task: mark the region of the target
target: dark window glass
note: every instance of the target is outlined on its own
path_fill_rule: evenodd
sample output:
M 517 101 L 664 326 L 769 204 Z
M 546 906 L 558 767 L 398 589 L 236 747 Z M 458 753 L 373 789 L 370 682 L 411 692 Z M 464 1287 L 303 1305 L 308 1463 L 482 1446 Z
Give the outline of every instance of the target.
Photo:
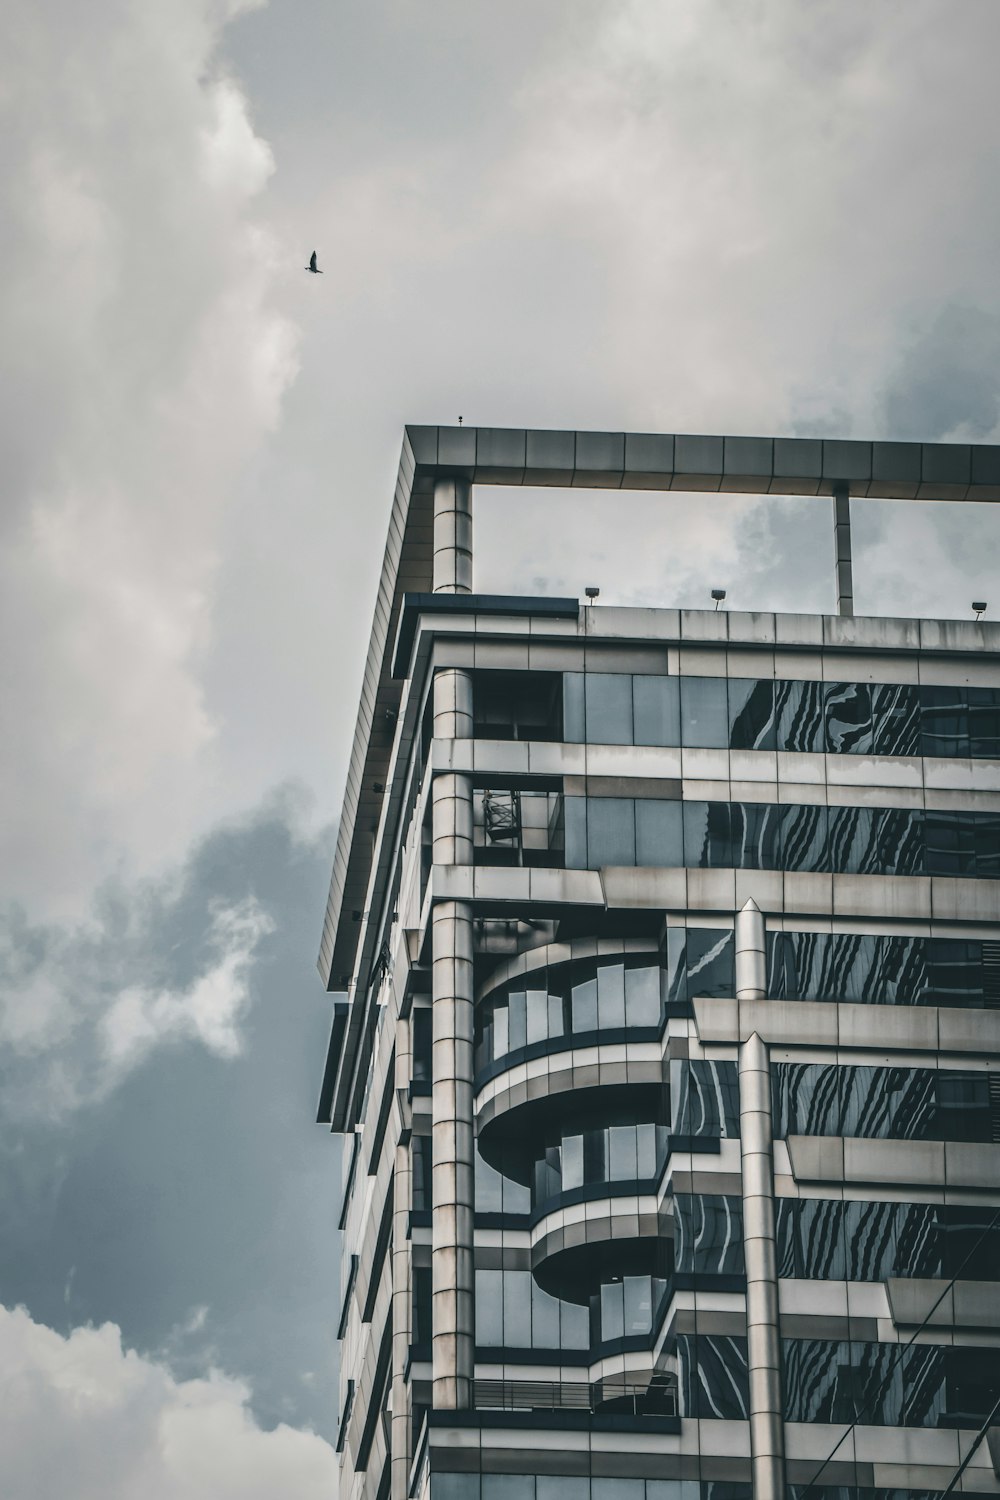
M 827 872 L 830 868 L 829 825 L 829 809 L 825 806 L 806 804 L 784 805 L 778 808 L 777 857 L 779 868 L 809 872 Z
M 503 1271 L 477 1269 L 475 1275 L 476 1315 L 476 1343 L 484 1347 L 499 1347 L 503 1345 L 503 1281 L 504 1275 Z
M 731 748 L 742 749 L 772 750 L 776 748 L 775 695 L 773 681 L 730 678 L 728 682 L 728 698 L 730 731 L 729 740 Z
M 647 799 L 635 799 L 636 864 L 642 866 L 676 868 L 684 865 L 683 840 L 683 803 L 679 800 Z
M 905 875 L 923 873 L 924 857 L 921 812 L 908 809 L 858 807 L 829 808 L 829 838 L 832 870 L 845 873 L 883 873 Z
M 601 744 L 631 744 L 633 740 L 632 701 L 632 678 L 630 674 L 589 673 L 585 673 L 585 717 L 587 742 Z
M 991 1121 L 986 1074 L 939 1072 L 931 1069 L 779 1063 L 772 1064 L 772 1093 L 775 1135 L 840 1135 L 876 1139 L 951 1140 L 990 1140 Z
M 432 1076 L 432 1027 L 430 1006 L 414 1007 L 412 1023 L 413 1059 L 413 1080 L 418 1081 L 430 1081 Z
M 973 815 L 954 812 L 927 811 L 924 815 L 925 867 L 927 873 L 954 876 L 970 876 L 975 873 L 976 859 L 976 832 Z
M 670 1065 L 671 1134 L 691 1137 L 739 1136 L 739 1106 L 737 1069 L 735 1063 L 693 1059 L 672 1059 Z
M 502 1474 L 483 1473 L 482 1478 L 481 1500 L 535 1500 L 535 1479 L 533 1475 Z
M 1000 879 L 1000 813 L 987 813 L 974 814 L 974 873 L 979 878 Z
M 439 1472 L 431 1476 L 431 1500 L 480 1500 L 480 1477 L 478 1473 L 457 1473 Z
M 923 686 L 920 691 L 921 754 L 925 756 L 961 757 L 968 756 L 969 730 L 966 690 L 960 687 L 935 687 Z
M 729 729 L 727 683 L 724 677 L 692 677 L 680 677 L 681 729 L 681 741 L 684 746 L 703 748 L 726 748 L 729 743 Z
M 674 1197 L 674 1245 L 675 1269 L 679 1272 L 693 1274 L 744 1274 L 742 1199 L 731 1196 L 676 1193 Z M 783 1271 L 784 1275 L 796 1274 L 791 1271 Z M 779 1204 L 790 1201 L 778 1199 Z
M 625 968 L 623 963 L 617 964 L 601 964 L 597 971 L 598 1001 L 598 1028 L 602 1029 L 623 1028 L 625 1024 Z
M 735 943 L 733 929 L 697 928 L 687 928 L 684 955 L 686 970 L 686 993 L 688 997 L 724 998 L 734 996 L 734 984 Z
M 688 867 L 719 868 L 733 868 L 735 855 L 732 833 L 733 808 L 727 802 L 685 803 L 685 863 Z M 689 806 L 696 810 L 689 821 L 688 810 Z M 693 842 L 689 842 L 689 827 L 693 827 Z
M 975 758 L 1000 758 L 1000 688 L 968 688 L 969 740 L 969 754 Z
M 747 1419 L 749 1401 L 746 1340 L 722 1335 L 678 1334 L 677 1339 L 681 1416 L 708 1419 Z
M 777 1249 L 780 1275 L 805 1279 L 844 1279 L 846 1274 L 844 1212 L 844 1206 L 840 1201 L 807 1199 L 799 1200 L 779 1198 L 775 1200 Z
M 615 865 L 634 866 L 636 857 L 634 803 L 632 798 L 588 798 L 587 805 L 588 866 L 593 869 Z
M 658 1026 L 662 1017 L 660 969 L 656 965 L 625 969 L 625 997 L 626 1023 L 631 1027 L 649 1027 Z
M 851 684 L 827 684 L 826 689 L 826 747 L 829 752 L 871 754 L 874 747 L 874 728 L 872 694 L 868 683 Z
M 876 685 L 871 687 L 873 725 L 874 729 L 874 753 L 879 755 L 918 756 L 921 750 L 919 700 L 919 689 L 914 685 Z
M 559 673 L 534 671 L 514 672 L 481 670 L 473 673 L 474 735 L 485 738 L 544 741 L 561 740 L 563 736 L 563 704 L 564 686 Z
M 775 685 L 776 746 L 781 750 L 807 752 L 821 751 L 825 749 L 825 737 L 823 703 L 824 684 L 819 682 L 777 681 Z
M 636 745 L 662 746 L 676 746 L 680 744 L 679 678 L 653 675 L 636 675 L 632 677 L 634 741 Z
M 736 868 L 755 870 L 770 870 L 779 868 L 779 831 L 783 809 L 776 805 L 761 803 L 731 804 L 731 834 L 733 862 Z
M 417 1212 L 429 1210 L 433 1207 L 432 1192 L 432 1145 L 430 1136 L 412 1136 L 412 1209 Z

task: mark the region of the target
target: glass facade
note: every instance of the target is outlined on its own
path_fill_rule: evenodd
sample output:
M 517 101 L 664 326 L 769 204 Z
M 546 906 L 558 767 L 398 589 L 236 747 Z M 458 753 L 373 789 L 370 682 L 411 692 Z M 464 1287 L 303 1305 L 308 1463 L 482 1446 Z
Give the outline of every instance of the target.
M 970 1280 L 1000 1280 L 1000 1227 L 995 1208 L 911 1203 L 777 1198 L 775 1207 L 779 1275 L 784 1277 L 878 1282 L 893 1276 L 947 1279 L 957 1275 Z
M 1000 689 L 781 680 L 588 672 L 564 674 L 564 737 L 571 742 L 771 750 L 875 755 L 1000 758 Z
M 916 1344 L 908 1347 L 893 1344 L 783 1339 L 785 1415 L 789 1421 L 832 1423 L 852 1421 L 861 1409 L 866 1425 L 917 1427 L 977 1427 L 988 1415 L 1000 1395 L 1000 1364 L 995 1349 Z
M 844 1001 L 862 1003 L 1000 1008 L 1000 941 L 805 932 L 772 932 L 767 935 L 768 970 L 767 994 L 772 999 Z
M 634 1189 L 640 1184 L 651 1186 L 658 1178 L 667 1160 L 668 1136 L 666 1126 L 649 1119 L 636 1121 L 635 1112 L 617 1111 L 612 1122 L 598 1126 L 569 1118 L 560 1128 L 535 1145 L 531 1181 L 531 1206 L 534 1211 L 572 1194 L 574 1198 L 601 1196 L 601 1189 L 612 1185 L 628 1184 Z
M 660 1033 L 666 1013 L 686 1006 L 689 996 L 728 996 L 733 994 L 733 929 L 672 928 L 667 931 L 663 968 L 656 954 L 629 954 L 616 957 L 583 959 L 536 970 L 489 993 L 476 1009 L 475 1064 L 477 1074 L 534 1046 L 545 1052 L 603 1039 L 624 1039 L 624 1032 L 645 1031 L 650 1038 Z
M 901 875 L 943 875 L 1000 878 L 1000 813 L 788 804 L 705 802 L 692 800 L 565 797 L 565 860 L 567 868 L 600 868 L 608 865 L 801 871 Z
M 678 1334 L 676 1339 L 679 1377 L 680 1409 L 683 1416 L 696 1418 L 746 1420 L 749 1408 L 749 1389 L 746 1339 L 718 1334 Z
M 778 1138 L 790 1135 L 838 1136 L 919 1140 L 990 1142 L 994 1138 L 988 1073 L 859 1065 L 775 1063 L 771 1065 L 774 1132 Z
M 696 1059 L 671 1059 L 670 1064 L 671 1135 L 686 1138 L 719 1138 L 739 1135 L 739 1094 L 737 1065 L 731 1062 Z
M 590 1313 L 587 1307 L 551 1296 L 538 1286 L 529 1270 L 477 1270 L 475 1274 L 476 1345 L 483 1348 L 567 1350 L 581 1352 L 590 1349 Z
M 709 1500 L 700 1494 L 698 1481 L 584 1476 L 578 1475 L 478 1473 L 435 1473 L 431 1482 L 431 1500 Z
M 674 1193 L 673 1198 L 674 1245 L 674 1268 L 676 1273 L 687 1276 L 742 1276 L 745 1271 L 744 1259 L 742 1199 L 738 1196 Z

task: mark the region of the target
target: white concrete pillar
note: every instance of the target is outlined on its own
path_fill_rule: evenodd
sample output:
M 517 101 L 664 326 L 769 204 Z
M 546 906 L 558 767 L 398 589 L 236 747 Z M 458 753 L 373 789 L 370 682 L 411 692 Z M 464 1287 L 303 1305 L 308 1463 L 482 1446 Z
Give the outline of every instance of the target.
M 409 1017 L 398 1019 L 396 1024 L 395 1091 L 403 1125 L 395 1154 L 393 1188 L 392 1259 L 392 1410 L 391 1433 L 391 1500 L 407 1500 L 409 1487 L 411 1410 L 409 1389 L 405 1376 L 412 1339 L 412 1290 L 410 1245 L 407 1232 L 412 1200 L 412 1167 L 408 1094 L 412 1075 L 412 1047 Z
M 473 588 L 473 569 L 471 484 L 467 479 L 436 479 L 434 487 L 433 558 L 433 592 L 470 593 Z
M 432 913 L 432 1329 L 433 1406 L 444 1410 L 470 1407 L 474 1372 L 474 1276 L 473 1249 L 474 1173 L 473 1096 L 473 933 L 471 904 L 460 900 L 436 903 Z M 433 863 L 471 865 L 473 857 L 472 785 L 468 775 L 443 773 L 435 777 L 432 793 Z M 472 731 L 472 688 L 470 674 L 460 671 L 437 672 L 434 685 L 435 735 L 463 739 Z

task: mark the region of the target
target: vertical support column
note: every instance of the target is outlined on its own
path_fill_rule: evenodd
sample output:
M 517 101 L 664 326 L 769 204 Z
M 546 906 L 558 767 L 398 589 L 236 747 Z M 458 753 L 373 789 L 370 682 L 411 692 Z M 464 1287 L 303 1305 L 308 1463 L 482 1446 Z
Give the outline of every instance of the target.
M 833 491 L 834 523 L 834 558 L 838 616 L 854 617 L 852 543 L 849 487 L 846 482 L 836 482 Z
M 471 593 L 473 585 L 471 482 L 463 479 L 437 479 L 434 486 L 433 560 L 433 592 Z
M 741 1154 L 744 1231 L 752 1473 L 754 1500 L 784 1500 L 784 1440 L 773 1176 L 773 1136 L 768 1048 L 755 1031 L 740 1046 L 739 1063 Z M 766 977 L 764 921 L 758 907 L 750 900 L 738 915 L 736 925 L 736 986 L 738 1002 L 764 998 Z
M 412 1339 L 412 1273 L 408 1226 L 412 1197 L 412 1172 L 409 1089 L 412 1075 L 412 1051 L 410 1019 L 399 1017 L 396 1024 L 395 1049 L 395 1092 L 401 1127 L 395 1153 L 393 1187 L 392 1262 L 392 1410 L 391 1433 L 391 1500 L 407 1500 L 409 1484 L 411 1416 L 408 1385 L 405 1376 Z
M 473 957 L 472 908 L 468 901 L 442 901 L 432 910 L 432 1294 L 432 1371 L 434 1408 L 459 1409 L 471 1406 L 474 1362 L 473 1152 Z M 432 789 L 433 863 L 471 866 L 473 845 L 471 780 L 466 774 L 442 773 L 435 777 Z M 472 731 L 472 683 L 469 674 L 456 669 L 437 672 L 434 683 L 435 736 L 463 739 Z

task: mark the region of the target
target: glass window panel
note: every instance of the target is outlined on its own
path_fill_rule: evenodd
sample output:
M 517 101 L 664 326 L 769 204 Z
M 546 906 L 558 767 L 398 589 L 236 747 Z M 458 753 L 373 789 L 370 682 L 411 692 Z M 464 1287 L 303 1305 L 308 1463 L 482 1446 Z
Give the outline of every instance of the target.
M 825 734 L 823 704 L 824 683 L 816 682 L 792 681 L 776 681 L 775 686 L 776 745 L 778 750 L 809 752 L 825 750 Z
M 527 1271 L 505 1271 L 501 1272 L 503 1287 L 503 1342 L 506 1347 L 526 1348 L 531 1346 L 531 1300 L 530 1291 L 532 1280 L 531 1273 Z
M 1000 879 L 1000 813 L 979 813 L 972 816 L 974 843 L 974 873 L 979 878 Z
M 694 800 L 686 800 L 682 803 L 683 811 L 684 865 L 690 868 L 699 868 L 709 863 L 708 803 Z
M 571 999 L 572 1029 L 574 1034 L 595 1031 L 597 1027 L 597 984 L 596 977 L 573 984 Z
M 634 741 L 635 745 L 664 746 L 676 746 L 680 744 L 679 678 L 656 675 L 635 675 L 632 679 L 633 701 Z
M 644 1482 L 640 1479 L 621 1477 L 595 1477 L 591 1481 L 591 1500 L 644 1500 Z
M 562 1348 L 572 1350 L 587 1350 L 590 1346 L 589 1311 L 587 1307 L 564 1301 L 560 1301 L 560 1343 Z
M 587 1500 L 588 1482 L 585 1477 L 539 1474 L 536 1478 L 536 1500 Z
M 600 1030 L 625 1027 L 625 970 L 623 964 L 602 964 L 597 972 L 598 1006 L 598 1026 Z
M 619 1281 L 602 1285 L 600 1290 L 601 1308 L 601 1336 L 603 1343 L 623 1337 L 624 1327 L 624 1285 Z
M 592 672 L 585 675 L 586 738 L 589 743 L 608 744 L 631 744 L 633 740 L 632 709 L 632 676 L 624 673 L 609 674 Z
M 881 755 L 915 756 L 920 754 L 919 689 L 914 685 L 874 685 L 870 688 L 874 729 L 874 753 Z
M 526 993 L 526 1039 L 528 1044 L 545 1040 L 548 1033 L 548 995 L 546 990 L 530 989 Z
M 583 1186 L 584 1179 L 584 1155 L 583 1134 L 564 1137 L 562 1141 L 562 1187 L 564 1191 Z
M 588 866 L 593 869 L 611 865 L 635 865 L 635 832 L 634 801 L 630 798 L 587 798 L 588 851 Z
M 969 729 L 966 690 L 960 687 L 921 686 L 920 691 L 921 752 L 922 756 L 963 757 L 968 755 Z
M 584 684 L 584 673 L 563 673 L 563 699 L 564 737 L 566 742 L 579 743 L 585 741 Z
M 431 1475 L 431 1500 L 480 1500 L 480 1475 L 476 1473 L 438 1473 Z
M 531 1288 L 532 1316 L 532 1346 L 537 1349 L 558 1349 L 560 1345 L 560 1301 L 542 1290 L 532 1279 Z
M 585 1183 L 603 1182 L 608 1180 L 607 1133 L 604 1129 L 585 1131 L 583 1138 L 583 1175 Z
M 584 797 L 566 796 L 563 800 L 565 852 L 564 856 L 567 869 L 585 869 L 587 865 L 587 801 Z
M 968 688 L 969 738 L 969 754 L 974 758 L 1000 758 L 1000 688 Z
M 933 938 L 927 942 L 927 1004 L 976 1008 L 982 1006 L 984 995 L 982 959 L 982 945 L 978 942 Z
M 564 1035 L 563 995 L 549 992 L 547 996 L 547 1034 L 549 1038 L 555 1038 Z
M 874 727 L 870 685 L 863 683 L 849 684 L 828 684 L 826 688 L 826 714 L 827 748 L 830 752 L 872 754 L 874 746 Z
M 637 1159 L 636 1174 L 639 1179 L 646 1180 L 656 1177 L 658 1169 L 656 1127 L 653 1123 L 643 1123 L 636 1126 L 636 1147 Z
M 477 1212 L 501 1212 L 503 1207 L 502 1194 L 502 1177 L 477 1151 L 475 1162 L 475 1208 Z
M 684 866 L 683 805 L 680 799 L 635 799 L 636 852 L 635 863 L 642 867 L 680 867 Z
M 482 1500 L 535 1500 L 535 1475 L 501 1474 L 483 1473 L 482 1478 Z
M 827 807 L 813 804 L 793 804 L 779 807 L 779 828 L 777 839 L 778 867 L 792 871 L 825 872 L 830 870 L 829 811 Z
M 727 685 L 725 677 L 691 677 L 680 677 L 681 727 L 682 744 L 689 747 L 724 748 L 729 745 L 729 728 Z
M 666 999 L 671 1004 L 684 1004 L 687 999 L 687 932 L 684 928 L 671 927 L 667 929 L 666 944 Z
M 609 1159 L 608 1176 L 610 1181 L 634 1181 L 637 1176 L 637 1149 L 636 1126 L 613 1126 L 609 1128 Z
M 525 1046 L 527 1037 L 526 994 L 522 991 L 509 993 L 508 1000 L 509 1051 L 515 1051 Z
M 781 867 L 778 860 L 778 834 L 782 808 L 764 803 L 733 803 L 731 807 L 732 862 L 736 868 L 755 870 L 770 870 Z
M 506 1055 L 511 1049 L 509 1027 L 509 1012 L 506 1003 L 496 1006 L 493 1015 L 493 1036 L 494 1058 L 498 1059 Z
M 776 731 L 774 689 L 774 681 L 731 678 L 727 681 L 730 730 L 729 743 L 732 748 L 743 749 L 774 750 L 776 744 Z
M 475 1273 L 476 1311 L 476 1342 L 483 1347 L 500 1347 L 503 1343 L 503 1271 L 477 1269 Z
M 687 993 L 689 997 L 714 998 L 732 997 L 734 993 L 734 959 L 735 949 L 733 929 L 688 928 L 686 933 Z
M 652 1285 L 651 1278 L 647 1276 L 626 1276 L 624 1282 L 624 1329 L 626 1337 L 648 1334 L 651 1330 L 652 1322 Z
M 660 970 L 656 965 L 640 968 L 631 968 L 625 970 L 625 998 L 626 1024 L 630 1026 L 645 1027 L 659 1026 L 661 1018 L 660 982 Z

